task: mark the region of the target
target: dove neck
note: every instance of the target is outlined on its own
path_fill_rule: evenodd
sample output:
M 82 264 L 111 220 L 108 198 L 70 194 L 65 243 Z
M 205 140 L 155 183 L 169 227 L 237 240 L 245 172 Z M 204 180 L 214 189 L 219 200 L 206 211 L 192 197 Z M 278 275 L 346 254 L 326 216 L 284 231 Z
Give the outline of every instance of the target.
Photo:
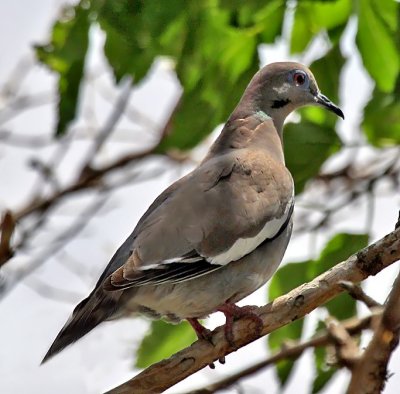
M 282 136 L 276 128 L 275 124 L 272 119 L 268 115 L 261 111 L 247 113 L 243 107 L 242 110 L 234 112 L 228 120 L 223 129 L 220 135 L 213 145 L 204 161 L 205 161 L 218 154 L 222 154 L 237 149 L 242 149 L 263 150 L 271 157 L 284 164 L 284 158 L 282 142 Z

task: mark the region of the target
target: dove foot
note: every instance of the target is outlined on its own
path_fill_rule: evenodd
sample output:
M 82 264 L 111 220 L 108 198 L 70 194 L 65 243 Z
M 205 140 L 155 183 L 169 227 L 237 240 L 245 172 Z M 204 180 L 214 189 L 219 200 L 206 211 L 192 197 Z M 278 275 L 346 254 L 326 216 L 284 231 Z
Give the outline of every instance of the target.
M 213 342 L 212 341 L 212 335 L 211 331 L 203 326 L 197 319 L 193 318 L 187 318 L 187 320 L 190 324 L 194 330 L 199 340 L 200 339 L 205 340 L 209 342 L 214 346 Z
M 212 332 L 200 324 L 198 320 L 194 318 L 188 318 L 187 321 L 189 322 L 196 333 L 198 339 L 206 340 L 207 341 L 214 346 L 213 342 L 212 341 Z M 225 364 L 225 357 L 222 357 L 217 360 L 222 364 Z M 215 364 L 210 362 L 209 366 L 211 369 L 215 369 Z
M 227 341 L 232 348 L 237 349 L 234 339 L 233 330 L 233 322 L 238 319 L 243 317 L 250 319 L 255 322 L 257 332 L 261 332 L 263 325 L 262 319 L 254 311 L 258 308 L 255 306 L 248 306 L 240 307 L 234 304 L 230 303 L 226 303 L 217 309 L 225 315 L 226 320 L 225 329 L 225 336 Z

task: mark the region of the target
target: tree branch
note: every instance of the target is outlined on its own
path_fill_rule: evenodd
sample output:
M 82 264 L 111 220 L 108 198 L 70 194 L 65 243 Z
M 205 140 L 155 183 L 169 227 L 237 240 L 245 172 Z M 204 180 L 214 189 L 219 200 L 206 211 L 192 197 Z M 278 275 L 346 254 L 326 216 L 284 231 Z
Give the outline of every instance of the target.
M 354 255 L 316 278 L 311 282 L 304 284 L 255 311 L 263 322 L 263 327 L 260 333 L 255 331 L 254 322 L 244 318 L 235 322 L 233 328 L 235 342 L 237 349 L 295 320 L 299 319 L 336 296 L 343 291 L 340 281 L 360 282 L 371 275 L 375 275 L 389 265 L 400 259 L 400 229 L 397 229 L 385 237 Z M 219 327 L 212 332 L 212 346 L 209 342 L 200 340 L 169 358 L 151 366 L 130 380 L 111 390 L 107 394 L 150 393 L 158 393 L 163 391 L 215 361 L 235 351 L 226 340 L 224 333 L 224 327 Z
M 367 348 L 353 370 L 352 376 L 348 391 L 348 394 L 370 394 L 379 393 L 383 391 L 388 375 L 387 367 L 392 353 L 399 343 L 400 325 L 400 272 L 395 281 L 392 289 L 386 302 L 382 317 Z
M 92 163 L 96 155 L 100 150 L 108 138 L 114 130 L 116 125 L 120 120 L 125 111 L 128 104 L 132 89 L 131 79 L 124 82 L 126 82 L 110 114 L 103 127 L 99 131 L 94 141 L 94 145 L 89 153 L 83 166 L 79 177 L 80 179 L 85 178 L 86 173 L 92 171 L 93 164 Z
M 318 333 L 312 338 L 301 343 L 293 343 L 266 359 L 233 375 L 198 390 L 192 391 L 189 394 L 210 394 L 230 387 L 242 379 L 260 371 L 261 370 L 282 360 L 299 357 L 306 349 L 313 348 L 322 347 L 334 342 L 331 334 L 325 330 Z M 352 318 L 341 322 L 341 324 L 349 335 L 352 336 L 359 334 L 362 330 L 370 328 L 372 322 L 376 317 L 381 315 L 381 312 L 376 311 L 368 316 L 360 319 L 356 318 Z
M 3 278 L 0 284 L 0 300 L 8 294 L 14 286 L 18 284 L 21 280 L 31 274 L 36 269 L 42 265 L 46 260 L 57 252 L 66 245 L 67 241 L 71 239 L 84 230 L 90 220 L 94 215 L 107 201 L 109 194 L 108 190 L 104 190 L 102 195 L 83 212 L 72 225 L 68 227 L 55 238 L 48 248 L 47 248 L 27 264 L 22 267 L 6 278 Z
M 0 237 L 0 267 L 13 256 L 13 252 L 11 246 L 11 240 L 15 227 L 15 221 L 11 212 L 10 211 L 6 211 L 3 216 L 3 218 L 0 224 L 0 228 L 1 232 Z
M 333 344 L 335 345 L 336 355 L 337 360 L 338 364 L 346 367 L 352 369 L 359 356 L 359 349 L 356 343 L 344 326 L 338 321 L 334 317 L 329 317 L 326 323 L 327 329 L 332 339 Z
M 352 283 L 353 282 L 342 281 L 340 284 L 348 293 L 351 297 L 365 304 L 369 309 L 377 307 L 382 307 L 382 305 L 372 298 L 365 293 L 362 289 L 360 285 Z

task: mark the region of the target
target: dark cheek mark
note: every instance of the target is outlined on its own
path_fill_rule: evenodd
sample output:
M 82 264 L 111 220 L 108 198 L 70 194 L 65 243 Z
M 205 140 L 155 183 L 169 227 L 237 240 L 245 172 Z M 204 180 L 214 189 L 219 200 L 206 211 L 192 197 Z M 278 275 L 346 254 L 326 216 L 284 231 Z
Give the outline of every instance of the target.
M 290 100 L 288 99 L 283 99 L 281 100 L 274 100 L 272 105 L 271 108 L 281 108 L 285 106 L 290 103 Z

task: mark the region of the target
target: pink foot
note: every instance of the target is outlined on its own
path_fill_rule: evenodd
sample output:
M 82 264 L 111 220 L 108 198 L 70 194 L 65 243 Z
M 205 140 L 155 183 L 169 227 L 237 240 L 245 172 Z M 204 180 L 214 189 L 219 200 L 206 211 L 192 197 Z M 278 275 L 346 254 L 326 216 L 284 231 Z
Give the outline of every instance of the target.
M 231 347 L 236 348 L 234 340 L 233 330 L 233 322 L 237 319 L 244 317 L 248 318 L 255 322 L 257 332 L 261 332 L 263 325 L 261 318 L 255 313 L 257 306 L 248 306 L 240 307 L 234 304 L 227 302 L 217 309 L 221 312 L 226 316 L 225 332 L 225 336 L 227 341 Z
M 187 318 L 187 320 L 191 325 L 195 332 L 198 338 L 199 339 L 206 340 L 214 346 L 213 342 L 212 341 L 212 332 L 200 324 L 198 320 L 194 318 Z M 225 357 L 221 357 L 219 360 L 220 364 L 225 364 Z M 208 365 L 211 369 L 215 369 L 215 367 L 214 363 L 212 363 Z
M 187 318 L 187 320 L 191 325 L 195 332 L 199 340 L 200 339 L 206 340 L 211 343 L 212 343 L 211 339 L 212 335 L 211 336 L 211 331 L 209 330 L 203 326 L 201 324 L 197 319 L 193 318 Z

